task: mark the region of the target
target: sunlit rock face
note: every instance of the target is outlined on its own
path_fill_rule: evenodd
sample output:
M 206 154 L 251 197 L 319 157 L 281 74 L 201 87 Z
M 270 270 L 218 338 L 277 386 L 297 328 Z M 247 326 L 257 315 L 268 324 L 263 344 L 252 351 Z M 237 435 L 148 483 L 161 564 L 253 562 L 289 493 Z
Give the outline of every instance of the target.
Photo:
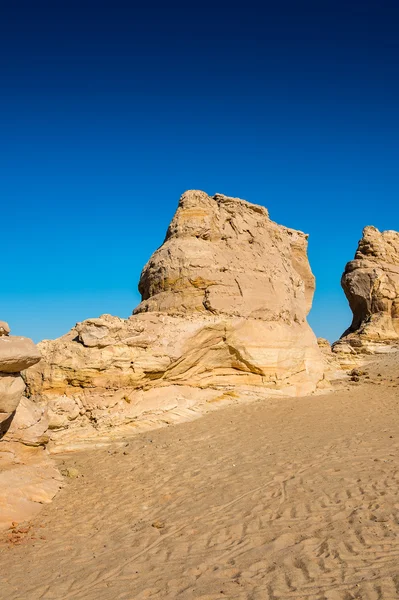
M 311 306 L 315 285 L 307 257 L 307 236 L 300 232 L 280 226 L 270 220 L 266 208 L 220 194 L 210 197 L 203 192 L 189 191 L 182 196 L 178 209 L 169 227 L 164 244 L 153 255 L 143 270 L 140 280 L 139 287 L 143 300 L 134 312 L 159 312 L 176 315 L 208 312 L 232 318 L 243 317 L 266 321 L 303 322 Z
M 49 439 L 47 413 L 46 408 L 35 403 L 24 396 L 25 384 L 20 372 L 41 361 L 40 351 L 29 338 L 9 335 L 11 330 L 6 322 L 0 320 L 0 528 L 9 527 L 13 521 L 18 522 L 31 518 L 42 507 L 43 503 L 50 502 L 61 486 L 62 477 L 47 454 L 44 447 Z
M 399 350 L 399 232 L 393 231 L 380 231 L 374 227 L 369 226 L 364 229 L 362 238 L 359 243 L 354 260 L 347 263 L 341 282 L 353 314 L 352 324 L 344 333 L 340 340 L 334 344 L 334 351 L 348 354 L 377 353 Z
M 218 194 L 212 197 L 200 191 L 187 191 L 182 197 L 163 244 L 152 256 L 142 271 L 139 288 L 143 299 L 130 318 L 125 320 L 107 315 L 79 323 L 64 337 L 39 344 L 44 360 L 27 372 L 29 392 L 33 400 L 46 405 L 53 444 L 70 446 L 93 437 L 107 437 L 115 429 L 139 427 L 143 422 L 165 420 L 165 414 L 185 418 L 220 401 L 269 395 L 273 393 L 297 395 L 312 393 L 323 376 L 323 361 L 314 335 L 306 321 L 314 293 L 314 279 L 307 259 L 307 236 L 301 232 L 286 228 L 271 221 L 264 207 Z
M 29 338 L 10 335 L 10 328 L 5 321 L 0 321 L 0 432 L 2 427 L 2 423 L 9 420 L 17 408 L 24 394 L 25 388 L 25 383 L 20 372 L 37 363 L 41 358 L 39 350 Z

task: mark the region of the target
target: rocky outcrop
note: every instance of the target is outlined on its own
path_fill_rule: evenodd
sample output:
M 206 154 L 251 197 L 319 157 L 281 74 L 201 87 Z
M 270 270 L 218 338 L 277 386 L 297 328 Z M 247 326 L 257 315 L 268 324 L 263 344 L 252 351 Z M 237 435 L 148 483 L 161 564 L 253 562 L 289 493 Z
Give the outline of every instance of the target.
M 0 528 L 8 526 L 14 521 L 20 521 L 30 517 L 38 511 L 43 503 L 50 501 L 61 486 L 62 478 L 43 447 L 48 441 L 48 422 L 45 408 L 24 397 L 25 383 L 20 372 L 38 362 L 41 357 L 40 352 L 30 339 L 24 337 L 10 336 L 10 330 L 7 323 L 0 321 Z
M 364 229 L 354 260 L 347 263 L 341 282 L 344 291 L 353 314 L 352 324 L 344 333 L 339 341 L 334 344 L 333 351 L 345 354 L 367 354 L 388 352 L 394 350 L 399 350 L 399 232 L 391 231 L 380 231 L 374 227 L 369 226 Z
M 8 420 L 16 410 L 23 395 L 25 388 L 25 383 L 21 376 L 20 372 L 30 366 L 38 362 L 41 357 L 40 352 L 30 339 L 23 337 L 9 335 L 10 329 L 6 322 L 0 320 L 0 428 L 2 423 Z
M 239 199 L 218 195 L 211 197 L 201 191 L 190 191 L 183 194 L 162 246 L 155 252 L 143 269 L 139 284 L 142 300 L 130 318 L 125 320 L 108 315 L 78 323 L 71 332 L 58 340 L 41 342 L 40 347 L 44 360 L 27 372 L 27 379 L 30 396 L 36 403 L 47 407 L 52 447 L 71 447 L 94 437 L 99 442 L 117 431 L 133 431 L 144 424 L 186 418 L 221 401 L 276 393 L 298 395 L 312 392 L 323 377 L 323 361 L 314 335 L 306 321 L 315 288 L 307 257 L 307 235 L 279 225 L 270 220 L 266 209 Z

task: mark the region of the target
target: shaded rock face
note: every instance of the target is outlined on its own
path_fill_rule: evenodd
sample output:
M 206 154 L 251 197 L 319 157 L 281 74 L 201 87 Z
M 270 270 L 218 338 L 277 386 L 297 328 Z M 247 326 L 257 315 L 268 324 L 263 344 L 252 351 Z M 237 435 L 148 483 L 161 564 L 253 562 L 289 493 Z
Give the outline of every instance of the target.
M 307 258 L 307 235 L 281 226 L 270 220 L 266 209 L 239 199 L 218 195 L 211 197 L 200 191 L 189 191 L 182 196 L 176 213 L 169 227 L 164 244 L 155 252 L 143 269 L 139 285 L 142 301 L 128 320 L 108 315 L 78 323 L 72 331 L 58 340 L 42 342 L 39 346 L 44 360 L 29 370 L 26 377 L 31 398 L 46 405 L 53 444 L 70 447 L 81 440 L 110 435 L 110 427 L 138 428 L 142 423 L 165 420 L 165 413 L 170 418 L 188 418 L 213 403 L 232 398 L 268 395 L 275 393 L 298 395 L 312 392 L 323 375 L 323 361 L 314 335 L 306 321 L 314 291 L 314 280 Z
M 42 504 L 51 500 L 60 487 L 62 478 L 45 451 L 44 446 L 48 440 L 48 422 L 45 408 L 24 397 L 25 383 L 20 372 L 32 365 L 38 363 L 41 357 L 40 352 L 29 338 L 8 335 L 11 331 L 7 323 L 0 321 L 0 528 L 9 526 L 12 521 L 20 521 L 30 517 L 40 510 Z
M 341 282 L 344 291 L 353 314 L 352 324 L 344 333 L 340 340 L 334 344 L 334 351 L 345 353 L 378 353 L 399 349 L 399 232 L 391 231 L 381 232 L 374 227 L 369 226 L 364 229 L 354 260 L 347 263 Z

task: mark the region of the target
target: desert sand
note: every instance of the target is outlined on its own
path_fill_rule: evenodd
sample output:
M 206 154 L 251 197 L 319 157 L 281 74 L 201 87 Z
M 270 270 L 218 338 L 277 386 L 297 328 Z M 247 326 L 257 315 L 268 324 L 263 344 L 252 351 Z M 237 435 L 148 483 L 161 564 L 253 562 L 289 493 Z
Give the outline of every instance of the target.
M 194 421 L 148 431 L 102 448 L 55 456 L 67 482 L 51 504 L 45 506 L 38 516 L 1 534 L 0 555 L 1 572 L 0 597 L 15 600 L 35 599 L 140 600 L 147 598 L 215 600 L 223 597 L 249 600 L 305 598 L 314 600 L 389 599 L 399 598 L 399 369 L 398 353 L 382 358 L 371 358 L 360 377 L 346 378 L 333 393 L 297 398 L 273 398 L 228 406 Z

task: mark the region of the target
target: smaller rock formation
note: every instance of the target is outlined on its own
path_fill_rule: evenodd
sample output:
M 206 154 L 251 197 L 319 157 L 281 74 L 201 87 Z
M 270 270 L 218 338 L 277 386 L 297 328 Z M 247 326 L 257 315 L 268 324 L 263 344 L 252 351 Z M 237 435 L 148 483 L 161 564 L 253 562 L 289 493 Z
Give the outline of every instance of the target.
M 43 503 L 50 501 L 61 486 L 62 478 L 43 447 L 48 441 L 48 422 L 45 409 L 34 403 L 24 396 L 25 384 L 20 372 L 39 362 L 41 358 L 40 352 L 31 340 L 27 338 L 9 335 L 10 329 L 7 323 L 0 321 L 0 528 L 8 526 L 14 521 L 22 521 L 30 517 L 38 511 Z
M 8 419 L 17 408 L 25 389 L 25 384 L 20 374 L 20 372 L 38 362 L 41 357 L 39 351 L 30 339 L 23 337 L 9 335 L 10 329 L 7 323 L 0 321 L 0 424 Z
M 341 282 L 344 291 L 353 314 L 352 324 L 344 333 L 339 341 L 334 344 L 333 348 L 334 352 L 349 354 L 368 354 L 389 352 L 393 350 L 399 350 L 399 232 L 393 231 L 380 231 L 374 227 L 368 225 L 363 231 L 363 236 L 359 243 L 355 259 L 347 263 Z

